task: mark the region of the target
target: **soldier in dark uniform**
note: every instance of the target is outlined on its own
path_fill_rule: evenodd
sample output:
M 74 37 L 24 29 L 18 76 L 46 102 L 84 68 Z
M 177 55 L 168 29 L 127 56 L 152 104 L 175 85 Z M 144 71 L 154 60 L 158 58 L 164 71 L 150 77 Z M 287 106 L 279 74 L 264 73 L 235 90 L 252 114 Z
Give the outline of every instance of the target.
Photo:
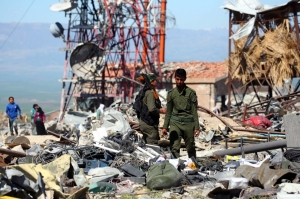
M 194 136 L 198 136 L 200 132 L 199 129 L 199 123 L 197 111 L 197 99 L 196 92 L 192 89 L 186 86 L 185 82 L 186 78 L 186 71 L 183 69 L 177 69 L 175 72 L 176 87 L 169 91 L 167 97 L 167 111 L 163 127 L 162 134 L 166 136 L 169 128 L 169 136 L 172 154 L 177 158 L 181 157 L 180 156 L 180 152 L 181 140 L 183 138 L 185 142 L 186 147 L 189 157 L 196 157 L 195 144 Z
M 155 89 L 156 89 L 157 85 L 156 76 L 152 73 L 146 75 L 142 75 L 138 80 L 144 84 L 144 88 L 140 91 L 139 95 L 143 94 L 141 106 L 142 104 L 142 106 L 138 113 L 140 128 L 142 132 L 143 136 L 143 138 L 146 144 L 150 144 L 157 145 L 158 143 L 159 138 L 160 140 L 158 129 L 160 113 L 166 113 L 166 108 L 162 108 L 160 100 L 158 94 Z

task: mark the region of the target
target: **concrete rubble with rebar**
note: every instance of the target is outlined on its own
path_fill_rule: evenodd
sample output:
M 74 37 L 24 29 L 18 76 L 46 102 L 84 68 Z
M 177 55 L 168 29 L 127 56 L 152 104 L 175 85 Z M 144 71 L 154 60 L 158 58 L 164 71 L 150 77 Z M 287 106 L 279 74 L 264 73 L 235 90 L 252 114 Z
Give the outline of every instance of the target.
M 288 198 L 298 198 L 300 187 L 298 181 L 300 154 L 295 147 L 299 147 L 299 142 L 294 141 L 297 130 L 289 127 L 299 117 L 299 113 L 284 108 L 285 101 L 280 100 L 290 97 L 292 101 L 297 101 L 299 94 L 295 93 L 291 95 L 264 101 L 265 107 L 265 114 L 259 114 L 270 120 L 272 125 L 266 129 L 259 126 L 244 124 L 245 120 L 256 115 L 252 107 L 246 107 L 240 112 L 236 112 L 233 118 L 223 117 L 201 106 L 198 106 L 201 134 L 196 139 L 197 158 L 188 158 L 183 141 L 182 144 L 181 157 L 173 160 L 169 148 L 169 140 L 162 137 L 158 146 L 148 145 L 143 142 L 136 115 L 131 104 L 124 104 L 119 101 L 112 106 L 105 109 L 103 123 L 96 119 L 96 113 L 68 110 L 62 123 L 56 119 L 49 121 L 45 124 L 48 132 L 46 136 L 32 135 L 30 123 L 23 122 L 18 125 L 20 134 L 16 136 L 9 136 L 9 130 L 7 126 L 7 120 L 1 115 L 1 133 L 0 152 L 1 178 L 0 195 L 11 196 L 22 198 L 43 198 L 46 194 L 48 198 L 113 198 L 117 197 L 158 198 L 250 198 L 256 196 L 262 196 L 272 198 L 284 198 L 288 193 Z M 149 169 L 166 161 L 170 162 L 180 176 L 179 181 L 162 188 L 149 189 Z M 165 115 L 161 115 L 161 126 Z M 159 92 L 166 95 L 166 91 Z

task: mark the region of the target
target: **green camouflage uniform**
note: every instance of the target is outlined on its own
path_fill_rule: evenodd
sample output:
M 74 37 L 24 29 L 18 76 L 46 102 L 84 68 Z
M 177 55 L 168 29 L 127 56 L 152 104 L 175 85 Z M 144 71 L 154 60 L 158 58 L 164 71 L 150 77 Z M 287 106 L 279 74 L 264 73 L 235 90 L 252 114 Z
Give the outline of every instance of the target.
M 169 133 L 170 131 L 170 140 L 171 150 L 173 154 L 176 158 L 180 158 L 179 152 L 180 154 L 181 139 L 183 138 L 185 142 L 186 147 L 189 157 L 196 156 L 194 136 L 194 130 L 199 130 L 199 123 L 197 111 L 197 96 L 195 91 L 189 87 L 185 86 L 181 93 L 178 88 L 174 88 L 168 92 L 167 99 L 167 111 L 164 123 L 163 128 L 168 129 L 170 125 Z
M 159 137 L 158 128 L 158 123 L 152 126 L 149 125 L 140 119 L 139 121 L 140 125 L 140 128 L 143 134 L 143 138 L 147 144 L 151 144 L 156 145 L 158 144 Z M 159 99 L 156 100 L 151 90 L 147 90 L 145 93 L 145 97 L 143 99 L 143 104 L 147 106 L 152 118 L 158 118 L 160 117 L 159 110 L 161 108 L 161 104 Z

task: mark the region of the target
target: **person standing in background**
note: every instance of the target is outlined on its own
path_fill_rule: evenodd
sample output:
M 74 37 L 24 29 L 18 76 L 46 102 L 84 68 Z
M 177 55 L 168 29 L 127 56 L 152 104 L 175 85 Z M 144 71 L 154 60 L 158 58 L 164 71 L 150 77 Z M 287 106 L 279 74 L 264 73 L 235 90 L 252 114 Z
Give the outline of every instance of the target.
M 18 114 L 21 120 L 22 118 L 22 113 L 20 108 L 18 104 L 14 102 L 14 97 L 10 96 L 8 100 L 9 100 L 9 103 L 7 104 L 5 114 L 6 112 L 6 116 L 9 120 L 9 124 L 10 130 L 11 135 L 14 135 L 13 128 L 14 128 L 16 135 L 18 135 L 17 122 L 18 116 Z
M 34 118 L 34 122 L 36 126 L 36 129 L 37 135 L 47 135 L 46 128 L 45 130 L 44 122 L 46 121 L 46 117 L 44 112 L 43 111 L 41 107 L 36 107 L 36 112 Z
M 96 112 L 96 118 L 99 122 L 100 126 L 103 124 L 104 110 L 105 105 L 104 104 L 100 104 L 99 107 Z
M 181 139 L 184 139 L 189 158 L 193 157 L 196 158 L 195 142 L 194 137 L 198 137 L 200 132 L 199 127 L 199 123 L 197 111 L 197 105 L 198 105 L 196 92 L 185 84 L 186 78 L 186 71 L 180 68 L 175 71 L 175 77 L 176 87 L 172 89 L 168 92 L 167 99 L 167 111 L 162 131 L 162 135 L 167 135 L 168 129 L 170 133 L 169 136 L 172 154 L 177 158 L 181 157 L 180 156 Z
M 142 74 L 137 80 L 143 84 L 144 86 L 136 98 L 133 107 L 137 113 L 141 130 L 143 135 L 143 138 L 146 144 L 158 145 L 159 138 L 160 140 L 158 129 L 160 114 L 166 114 L 166 108 L 162 108 L 158 93 L 156 91 L 157 86 L 157 82 L 155 74 L 150 73 L 148 74 Z
M 34 119 L 37 107 L 38 108 L 39 107 L 38 104 L 33 104 L 33 107 L 30 112 L 31 114 L 31 119 L 32 131 L 32 135 L 35 135 L 36 133 L 36 129 Z

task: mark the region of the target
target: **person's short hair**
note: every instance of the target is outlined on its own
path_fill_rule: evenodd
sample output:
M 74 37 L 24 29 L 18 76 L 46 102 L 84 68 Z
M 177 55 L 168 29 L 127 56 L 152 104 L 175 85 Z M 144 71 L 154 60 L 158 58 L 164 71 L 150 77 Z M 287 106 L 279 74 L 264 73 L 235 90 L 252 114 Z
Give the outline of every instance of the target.
M 175 78 L 177 76 L 186 78 L 186 73 L 185 69 L 180 68 L 176 70 L 175 73 Z
M 12 98 L 14 101 L 14 97 L 11 96 L 7 99 L 10 100 Z
M 33 104 L 33 108 L 34 108 L 39 105 L 37 104 Z

